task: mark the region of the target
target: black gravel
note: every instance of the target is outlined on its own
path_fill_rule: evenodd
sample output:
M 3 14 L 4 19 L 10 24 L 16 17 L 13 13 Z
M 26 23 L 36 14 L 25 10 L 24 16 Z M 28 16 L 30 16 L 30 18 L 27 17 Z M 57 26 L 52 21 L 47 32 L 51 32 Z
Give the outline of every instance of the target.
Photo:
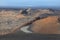
M 48 35 L 36 34 L 27 34 L 23 32 L 19 31 L 21 32 L 16 32 L 15 34 L 5 35 L 4 36 L 0 36 L 0 40 L 60 40 L 60 35 L 54 34 L 48 34 L 50 35 L 46 34 Z

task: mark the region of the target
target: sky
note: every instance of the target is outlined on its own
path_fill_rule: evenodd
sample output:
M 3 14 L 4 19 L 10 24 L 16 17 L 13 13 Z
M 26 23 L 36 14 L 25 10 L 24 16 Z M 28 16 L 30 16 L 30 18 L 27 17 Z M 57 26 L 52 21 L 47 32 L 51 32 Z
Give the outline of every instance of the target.
M 60 7 L 60 0 L 0 0 L 0 7 L 40 7 L 38 6 L 43 7 Z

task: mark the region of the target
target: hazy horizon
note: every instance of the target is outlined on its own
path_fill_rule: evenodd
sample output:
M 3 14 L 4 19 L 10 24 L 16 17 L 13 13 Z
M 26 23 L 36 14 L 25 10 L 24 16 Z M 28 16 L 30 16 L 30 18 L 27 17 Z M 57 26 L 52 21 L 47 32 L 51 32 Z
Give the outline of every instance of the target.
M 17 7 L 56 7 L 56 8 L 60 7 L 60 3 L 59 5 L 60 1 L 60 0 L 0 0 L 0 7 L 12 7 L 10 8 Z

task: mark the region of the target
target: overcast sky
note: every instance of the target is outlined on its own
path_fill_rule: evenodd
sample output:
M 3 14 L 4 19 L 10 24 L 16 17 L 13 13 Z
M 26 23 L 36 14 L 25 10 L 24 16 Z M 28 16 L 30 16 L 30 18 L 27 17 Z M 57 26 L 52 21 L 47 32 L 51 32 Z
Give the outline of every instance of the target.
M 60 7 L 60 0 L 0 0 L 0 6 L 7 7 L 22 7 L 27 6 L 31 7 L 40 6 L 44 7 L 45 6 L 50 7 L 48 6 Z

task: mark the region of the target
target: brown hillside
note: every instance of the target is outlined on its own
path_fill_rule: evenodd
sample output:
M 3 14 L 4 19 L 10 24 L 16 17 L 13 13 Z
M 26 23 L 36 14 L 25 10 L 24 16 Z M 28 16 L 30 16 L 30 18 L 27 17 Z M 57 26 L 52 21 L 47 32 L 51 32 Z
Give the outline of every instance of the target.
M 58 22 L 58 17 L 56 16 L 49 16 L 49 17 L 36 21 L 31 25 L 34 27 L 31 28 L 35 34 L 36 33 L 47 34 L 60 34 L 60 29 L 59 31 L 60 25 Z

